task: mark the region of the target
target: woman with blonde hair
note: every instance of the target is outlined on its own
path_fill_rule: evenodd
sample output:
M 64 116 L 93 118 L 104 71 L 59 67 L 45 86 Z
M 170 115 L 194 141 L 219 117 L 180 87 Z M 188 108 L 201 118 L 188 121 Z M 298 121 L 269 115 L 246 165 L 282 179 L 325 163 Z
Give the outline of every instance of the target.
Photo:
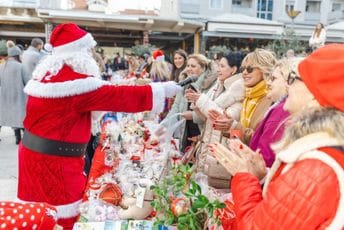
M 236 216 L 239 229 L 343 229 L 344 223 L 344 95 L 342 90 L 344 86 L 343 70 L 344 58 L 344 44 L 332 44 L 320 48 L 298 64 L 288 76 L 288 97 L 284 107 L 292 114 L 293 118 L 281 141 L 273 146 L 277 153 L 276 160 L 266 178 L 263 191 L 259 182 L 266 173 L 262 158 L 237 140 L 231 141 L 230 151 L 220 144 L 213 145 L 212 149 L 216 157 L 233 176 L 231 184 Z
M 157 50 L 153 52 L 153 60 L 150 71 L 149 72 L 149 77 L 152 81 L 153 82 L 164 82 L 169 80 L 170 74 L 170 70 L 168 64 L 165 60 L 165 56 L 163 52 L 161 50 Z
M 287 120 L 290 115 L 288 112 L 283 109 L 287 96 L 287 82 L 288 76 L 291 71 L 291 59 L 282 59 L 277 62 L 272 73 L 272 75 L 266 78 L 266 81 L 268 89 L 267 97 L 275 103 L 269 108 L 264 117 L 255 131 L 250 141 L 250 148 L 255 151 L 259 149 L 265 161 L 267 167 L 271 167 L 271 166 L 275 159 L 275 155 L 270 145 L 280 140 L 284 131 Z
M 266 111 L 271 106 L 272 102 L 267 96 L 267 87 L 265 79 L 271 75 L 274 66 L 276 62 L 276 59 L 273 53 L 267 50 L 261 49 L 257 49 L 249 54 L 244 58 L 240 68 L 240 71 L 244 80 L 245 92 L 245 98 L 243 102 L 243 107 L 240 116 L 240 122 L 237 121 L 230 117 L 227 117 L 220 114 L 214 114 L 214 128 L 223 131 L 227 136 L 230 130 L 236 130 L 236 135 L 241 137 L 245 143 L 249 143 L 249 142 L 254 131 L 263 118 Z
M 191 145 L 193 141 L 191 139 L 200 135 L 200 130 L 202 129 L 203 121 L 194 119 L 196 113 L 192 111 L 193 105 L 186 100 L 185 93 L 192 87 L 192 91 L 196 91 L 202 93 L 206 93 L 211 87 L 215 82 L 217 77 L 215 68 L 213 63 L 209 60 L 202 54 L 193 54 L 188 56 L 187 61 L 187 65 L 185 69 L 182 74 L 185 73 L 187 77 L 195 77 L 198 79 L 196 81 L 188 85 L 184 86 L 184 90 L 178 93 L 175 100 L 173 105 L 169 113 L 166 118 L 168 119 L 172 116 L 176 114 L 182 114 L 178 119 L 184 118 L 186 121 L 174 134 L 175 137 L 180 139 L 180 149 L 183 153 L 186 147 Z
M 323 24 L 322 23 L 318 23 L 315 28 L 312 34 L 312 35 L 309 40 L 309 45 L 312 49 L 313 50 L 317 49 L 323 46 L 324 46 L 326 39 L 326 31 Z
M 196 93 L 194 92 L 186 93 L 186 96 L 189 102 L 193 102 L 196 106 L 194 120 L 201 120 L 205 123 L 200 146 L 196 154 L 196 163 L 198 172 L 202 172 L 208 175 L 208 184 L 215 188 L 228 188 L 228 181 L 230 176 L 222 166 L 220 171 L 218 167 L 212 167 L 216 164 L 216 160 L 211 155 L 209 151 L 208 144 L 218 141 L 222 141 L 222 143 L 227 143 L 227 138 L 223 138 L 221 132 L 213 129 L 213 123 L 209 116 L 209 110 L 215 110 L 221 113 L 225 113 L 234 119 L 239 119 L 245 92 L 243 79 L 239 71 L 240 66 L 245 54 L 238 52 L 229 52 L 222 57 L 218 65 L 216 84 L 205 94 Z

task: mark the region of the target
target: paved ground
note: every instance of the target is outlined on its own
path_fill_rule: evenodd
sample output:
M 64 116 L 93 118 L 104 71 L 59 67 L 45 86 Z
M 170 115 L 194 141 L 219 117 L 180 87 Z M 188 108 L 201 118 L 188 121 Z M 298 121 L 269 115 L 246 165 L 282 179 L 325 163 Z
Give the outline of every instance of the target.
M 15 140 L 14 133 L 12 129 L 7 127 L 2 127 L 0 131 L 0 140 L 1 138 L 0 145 L 0 200 L 12 200 L 16 198 L 17 184 L 17 171 L 18 167 L 17 160 L 17 145 L 15 145 Z

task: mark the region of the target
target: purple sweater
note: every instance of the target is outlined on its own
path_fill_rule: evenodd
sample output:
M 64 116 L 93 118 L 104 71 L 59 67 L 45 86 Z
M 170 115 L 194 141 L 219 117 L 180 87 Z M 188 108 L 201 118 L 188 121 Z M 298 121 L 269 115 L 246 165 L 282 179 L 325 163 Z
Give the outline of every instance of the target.
M 284 104 L 286 99 L 284 99 L 278 104 L 270 109 L 255 131 L 251 139 L 250 144 L 250 148 L 255 151 L 255 150 L 260 149 L 264 159 L 267 167 L 271 167 L 271 166 L 275 159 L 275 154 L 271 148 L 270 145 L 280 140 L 284 131 L 286 119 L 290 114 L 282 108 Z

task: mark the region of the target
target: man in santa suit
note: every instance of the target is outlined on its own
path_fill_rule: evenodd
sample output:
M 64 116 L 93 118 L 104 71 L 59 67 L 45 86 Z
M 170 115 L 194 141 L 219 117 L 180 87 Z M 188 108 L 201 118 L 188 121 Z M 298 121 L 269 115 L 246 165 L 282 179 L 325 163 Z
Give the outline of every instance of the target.
M 58 223 L 66 229 L 71 229 L 79 213 L 78 209 L 83 193 L 87 177 L 83 174 L 84 162 L 84 153 L 90 136 L 91 122 L 91 111 L 138 112 L 152 110 L 158 113 L 163 109 L 165 97 L 172 97 L 180 90 L 179 86 L 171 82 L 141 86 L 115 86 L 105 81 L 100 80 L 100 74 L 96 63 L 92 56 L 91 50 L 96 44 L 91 35 L 74 24 L 70 23 L 56 26 L 51 35 L 50 42 L 53 47 L 53 53 L 43 60 L 37 67 L 33 73 L 33 78 L 28 83 L 24 90 L 28 95 L 26 117 L 24 121 L 25 133 L 22 142 L 19 147 L 19 162 L 18 199 L 25 201 L 45 202 L 57 208 Z

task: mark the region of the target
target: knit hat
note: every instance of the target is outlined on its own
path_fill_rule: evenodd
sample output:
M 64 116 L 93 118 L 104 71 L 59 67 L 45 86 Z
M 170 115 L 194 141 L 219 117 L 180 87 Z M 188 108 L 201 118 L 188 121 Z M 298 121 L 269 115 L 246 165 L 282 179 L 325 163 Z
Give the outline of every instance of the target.
M 7 50 L 6 41 L 2 40 L 0 42 L 0 56 L 7 56 Z
M 343 91 L 344 85 L 344 72 L 343 68 L 344 64 L 344 44 L 331 44 L 322 47 L 313 52 L 311 55 L 306 58 L 299 64 L 298 68 L 300 76 L 317 101 L 324 107 L 333 107 L 339 110 L 344 112 L 344 95 Z
M 19 56 L 21 53 L 21 51 L 19 47 L 15 46 L 8 48 L 8 56 L 10 57 Z
M 161 50 L 157 50 L 153 52 L 153 56 L 154 60 L 160 62 L 165 60 L 165 58 L 164 54 Z
M 94 47 L 96 43 L 91 34 L 88 33 L 73 23 L 67 23 L 65 24 L 61 24 L 55 27 L 51 34 L 50 39 L 50 44 L 52 45 L 54 53 L 60 53 L 62 54 L 66 52 L 80 51 L 82 49 L 88 49 Z

